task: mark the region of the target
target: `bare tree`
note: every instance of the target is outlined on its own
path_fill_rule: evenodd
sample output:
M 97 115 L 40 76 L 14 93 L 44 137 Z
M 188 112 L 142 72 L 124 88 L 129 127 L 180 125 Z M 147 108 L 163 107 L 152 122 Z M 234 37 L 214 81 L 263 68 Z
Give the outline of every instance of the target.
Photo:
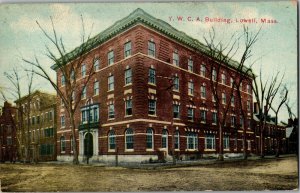
M 270 107 L 273 111 L 275 114 L 275 131 L 277 140 L 275 141 L 277 141 L 276 148 L 276 157 L 279 157 L 281 144 L 281 135 L 280 137 L 281 132 L 279 131 L 278 124 L 278 114 L 282 106 L 287 100 L 288 95 L 288 91 L 287 87 L 284 87 L 282 91 L 281 92 L 280 101 L 277 107 L 278 108 L 275 108 L 271 106 Z
M 242 103 L 242 95 L 239 89 L 243 81 L 251 79 L 252 73 L 251 66 L 255 63 L 252 63 L 250 67 L 245 67 L 245 62 L 252 56 L 251 51 L 258 38 L 261 28 L 255 33 L 250 33 L 248 28 L 244 27 L 243 35 L 238 36 L 234 33 L 226 44 L 223 40 L 217 41 L 214 28 L 209 31 L 209 37 L 204 37 L 204 39 L 208 48 L 207 54 L 212 58 L 216 58 L 215 64 L 210 66 L 209 70 L 211 74 L 210 84 L 212 89 L 213 96 L 215 100 L 215 106 L 217 113 L 217 122 L 219 133 L 219 160 L 224 160 L 223 151 L 223 129 L 226 125 L 226 121 L 231 107 L 231 102 L 234 98 L 235 92 L 235 87 L 237 91 L 238 99 L 244 122 L 246 116 L 245 116 Z M 221 99 L 222 95 L 219 88 L 220 83 L 219 78 L 222 69 L 227 71 L 228 66 L 231 69 L 234 64 L 235 72 L 231 76 L 233 80 L 229 93 L 230 100 Z M 242 37 L 244 40 L 244 49 L 240 58 L 239 62 L 232 61 L 232 59 L 240 48 L 239 46 L 239 42 Z M 245 159 L 247 158 L 246 149 L 246 130 L 244 129 L 244 136 L 243 140 L 244 146 L 244 155 Z
M 284 75 L 283 75 L 281 79 L 279 79 L 279 72 L 272 76 L 270 81 L 268 80 L 264 82 L 262 79 L 262 73 L 260 70 L 260 74 L 259 78 L 254 76 L 253 77 L 254 82 L 253 89 L 254 95 L 257 103 L 258 111 L 259 126 L 260 140 L 260 154 L 261 158 L 264 158 L 265 154 L 264 149 L 264 143 L 265 129 L 268 115 L 273 102 L 281 86 Z
M 71 54 L 66 51 L 64 41 L 63 43 L 62 37 L 59 38 L 56 31 L 52 18 L 50 18 L 52 27 L 52 34 L 47 32 L 40 24 L 38 21 L 36 22 L 46 38 L 54 48 L 52 51 L 49 46 L 46 45 L 46 55 L 50 60 L 54 62 L 54 67 L 56 71 L 58 76 L 57 81 L 51 78 L 50 74 L 46 68 L 46 65 L 40 62 L 36 56 L 35 56 L 34 60 L 23 59 L 26 63 L 32 65 L 34 73 L 43 78 L 52 85 L 64 106 L 66 110 L 67 114 L 70 119 L 73 144 L 73 163 L 78 165 L 78 150 L 76 142 L 76 132 L 75 113 L 81 100 L 81 96 L 85 89 L 89 81 L 90 81 L 94 74 L 93 65 L 91 65 L 86 74 L 81 80 L 77 79 L 78 75 L 79 76 L 82 65 L 86 58 L 86 54 L 90 47 L 91 43 L 90 34 L 85 38 L 85 31 L 83 19 L 81 16 L 82 28 L 81 45 L 74 50 Z M 65 86 L 59 86 L 58 82 L 59 80 L 64 82 Z M 57 51 L 58 55 L 56 53 Z
M 25 100 L 24 105 L 25 108 L 21 105 L 17 107 L 18 115 L 18 130 L 17 139 L 19 146 L 18 144 L 19 149 L 18 150 L 20 155 L 23 162 L 29 162 L 30 160 L 30 155 L 29 151 L 30 147 L 30 112 L 31 94 L 33 90 L 33 80 L 34 76 L 33 71 L 28 71 L 26 74 L 28 84 L 27 85 L 27 94 L 24 99 Z M 9 92 L 17 102 L 18 101 L 23 97 L 21 86 L 22 85 L 22 78 L 19 73 L 20 72 L 18 68 L 14 66 L 12 73 L 8 73 L 6 71 L 4 74 L 9 81 L 12 86 L 9 90 Z

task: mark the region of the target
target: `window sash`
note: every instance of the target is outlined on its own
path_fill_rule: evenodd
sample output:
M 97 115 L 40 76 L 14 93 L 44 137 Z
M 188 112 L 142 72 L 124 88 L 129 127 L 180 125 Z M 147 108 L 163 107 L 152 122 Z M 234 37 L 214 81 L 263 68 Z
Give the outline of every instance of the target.
M 223 148 L 225 149 L 229 149 L 229 136 L 225 135 L 223 138 Z
M 99 93 L 99 81 L 95 81 L 97 82 L 94 82 L 94 95 L 98 95 Z
M 95 71 L 99 70 L 100 64 L 100 59 L 95 59 L 94 64 L 94 71 Z
M 206 123 L 206 111 L 202 110 L 200 111 L 201 117 L 201 122 Z
M 180 132 L 176 131 L 174 137 L 175 138 L 174 141 L 174 147 L 175 149 L 179 149 L 179 142 L 180 144 L 179 140 L 180 138 L 179 137 L 179 133 Z
M 194 86 L 193 82 L 188 82 L 188 94 L 193 95 L 194 93 Z
M 149 100 L 149 105 L 148 114 L 153 115 L 157 114 L 156 113 L 156 100 Z
M 179 105 L 173 105 L 173 118 L 179 118 L 180 117 L 180 113 L 179 115 L 180 111 L 179 113 L 180 109 Z
M 174 63 L 177 67 L 179 64 L 179 58 L 178 53 L 173 52 L 173 65 Z
M 200 75 L 205 77 L 206 75 L 206 69 L 204 65 L 201 65 L 200 70 Z
M 155 57 L 155 43 L 150 41 L 148 41 L 148 55 Z
M 149 70 L 148 78 L 148 82 L 154 84 L 156 84 L 156 76 L 155 78 L 156 73 L 155 69 L 151 68 Z
M 214 68 L 212 72 L 212 77 L 213 81 L 216 81 L 217 77 L 216 70 Z
M 108 89 L 109 91 L 114 90 L 114 76 L 109 76 L 108 79 Z
M 193 71 L 193 60 L 189 59 L 188 60 L 188 71 L 194 72 Z
M 125 58 L 131 55 L 131 42 L 127 42 L 126 44 L 125 42 L 124 48 L 124 52 Z
M 130 99 L 131 100 L 126 100 L 126 104 L 125 102 L 126 108 L 126 115 L 132 115 L 132 100 Z
M 215 149 L 215 136 L 213 135 L 206 135 L 205 138 L 205 149 Z
M 213 123 L 216 124 L 217 124 L 217 114 L 218 113 L 214 112 L 212 114 Z
M 109 65 L 114 63 L 114 53 L 115 52 L 111 51 L 109 52 L 108 53 L 108 63 Z
M 126 85 L 132 83 L 132 69 L 131 68 L 126 70 L 125 71 L 125 83 Z
M 109 118 L 114 118 L 114 104 L 110 104 L 109 106 L 108 115 Z
M 82 77 L 86 76 L 86 65 L 84 65 L 86 64 L 82 65 L 81 69 L 81 73 Z
M 202 98 L 206 98 L 206 86 L 202 85 L 204 86 L 201 86 L 201 96 Z
M 173 90 L 177 90 L 178 92 L 179 88 L 179 77 L 174 77 L 173 84 Z
M 146 148 L 149 149 L 153 149 L 153 130 L 151 129 L 147 129 L 146 136 Z
M 188 108 L 188 120 L 193 121 L 194 119 L 194 109 L 190 108 Z

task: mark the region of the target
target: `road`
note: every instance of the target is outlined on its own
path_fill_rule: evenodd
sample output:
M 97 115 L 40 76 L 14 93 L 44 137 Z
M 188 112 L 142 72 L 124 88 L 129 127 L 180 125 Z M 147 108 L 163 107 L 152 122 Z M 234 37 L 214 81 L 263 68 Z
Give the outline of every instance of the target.
M 285 158 L 235 162 L 174 168 L 158 168 L 154 170 L 140 169 L 134 169 L 118 167 L 109 167 L 85 165 L 74 166 L 69 164 L 39 164 L 35 165 L 13 164 L 0 164 L 0 175 L 2 191 L 7 191 L 14 192 L 18 191 L 27 192 L 50 192 L 61 191 L 66 192 L 70 191 L 74 192 L 113 191 L 180 191 L 229 190 L 293 190 L 298 188 L 298 167 L 297 157 L 287 157 Z

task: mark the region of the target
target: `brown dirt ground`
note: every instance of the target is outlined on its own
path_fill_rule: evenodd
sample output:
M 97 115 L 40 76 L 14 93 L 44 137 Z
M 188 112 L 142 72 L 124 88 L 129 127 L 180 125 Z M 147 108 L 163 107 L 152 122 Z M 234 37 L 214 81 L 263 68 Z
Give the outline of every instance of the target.
M 25 192 L 54 192 L 58 191 L 67 192 L 87 192 L 146 191 L 181 191 L 228 190 L 292 190 L 298 188 L 298 161 L 295 156 L 286 158 L 238 162 L 222 163 L 207 165 L 202 165 L 189 167 L 169 168 L 159 168 L 154 170 L 138 169 L 133 169 L 118 167 L 105 167 L 86 165 L 75 166 L 68 164 L 39 164 L 35 165 L 17 164 L 0 164 L 0 175 L 2 191 Z

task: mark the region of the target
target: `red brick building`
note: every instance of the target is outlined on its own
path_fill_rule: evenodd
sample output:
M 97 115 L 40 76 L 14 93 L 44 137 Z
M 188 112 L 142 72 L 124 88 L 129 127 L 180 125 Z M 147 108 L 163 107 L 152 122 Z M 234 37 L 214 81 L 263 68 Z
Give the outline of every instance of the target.
M 19 99 L 15 102 L 18 109 L 19 109 L 18 114 L 18 136 L 20 136 L 20 142 L 19 151 L 21 152 L 20 159 L 22 160 L 26 158 L 27 144 L 29 148 L 28 156 L 30 160 L 26 161 L 49 161 L 56 160 L 56 122 L 57 124 L 56 115 L 56 95 L 36 90 L 36 91 Z
M 146 13 L 142 9 L 138 9 L 127 17 L 119 21 L 92 39 L 89 51 L 83 64 L 77 81 L 82 81 L 88 68 L 93 64 L 95 73 L 83 93 L 79 108 L 76 114 L 77 135 L 80 161 L 84 159 L 86 149 L 90 148 L 93 153 L 92 161 L 114 161 L 118 154 L 118 161 L 132 161 L 139 162 L 145 160 L 162 158 L 171 159 L 173 144 L 178 159 L 194 159 L 204 156 L 215 156 L 218 152 L 218 130 L 214 105 L 215 105 L 210 86 L 211 78 L 216 75 L 208 70 L 211 65 L 218 65 L 214 58 L 208 57 L 205 53 L 205 46 L 196 40 L 177 30 L 165 22 L 157 19 Z M 246 112 L 247 120 L 242 123 L 240 117 L 238 100 L 233 100 L 230 108 L 226 126 L 223 131 L 224 137 L 224 153 L 227 155 L 243 153 L 242 137 L 243 129 L 246 129 L 248 153 L 254 151 L 254 133 L 250 128 L 252 116 L 252 92 L 249 85 L 250 78 L 241 85 L 243 102 L 247 108 Z M 70 123 L 64 109 L 61 105 L 57 105 L 58 126 L 57 133 L 57 160 L 72 160 L 72 149 Z M 229 65 L 222 65 L 220 73 L 220 99 L 230 101 L 231 78 L 237 75 L 235 69 L 236 62 L 232 61 Z M 54 64 L 53 68 L 57 71 L 57 82 L 61 88 L 62 74 Z M 90 111 L 90 124 L 86 123 Z M 88 100 L 92 101 L 92 105 L 86 105 Z M 59 98 L 57 104 L 62 103 Z M 88 126 L 91 132 L 88 134 Z
M 9 161 L 11 162 L 16 161 L 17 157 L 17 149 L 18 143 L 17 145 L 16 124 L 15 120 L 16 114 L 16 108 L 11 105 L 10 103 L 6 102 L 4 102 L 4 106 L 3 106 L 1 115 L 0 116 L 0 161 L 2 162 Z

